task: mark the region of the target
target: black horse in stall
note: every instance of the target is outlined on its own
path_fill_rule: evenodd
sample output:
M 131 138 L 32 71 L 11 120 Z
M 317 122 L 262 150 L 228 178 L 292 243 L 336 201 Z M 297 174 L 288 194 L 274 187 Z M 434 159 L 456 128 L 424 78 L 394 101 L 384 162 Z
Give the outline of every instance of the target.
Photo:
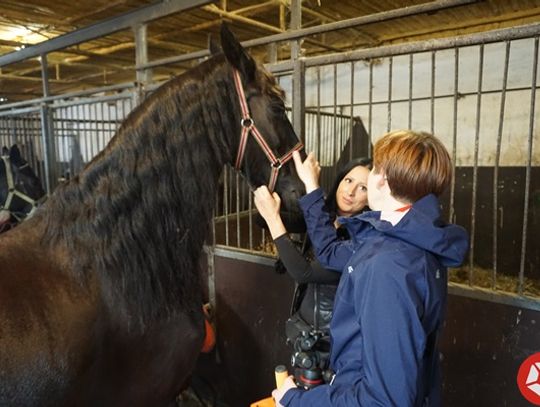
M 38 205 L 46 198 L 44 190 L 40 180 L 35 173 L 26 160 L 22 157 L 18 147 L 15 143 L 11 148 L 3 147 L 2 152 L 0 166 L 0 234 L 12 228 L 34 212 Z
M 296 201 L 304 191 L 290 158 L 292 151 L 302 148 L 284 110 L 283 93 L 272 76 L 255 63 L 225 26 L 220 30 L 223 54 L 217 55 L 159 88 L 128 116 L 106 148 L 87 165 L 82 172 L 58 187 L 32 217 L 10 232 L 0 237 L 0 406 L 164 406 L 172 404 L 195 365 L 203 340 L 202 289 L 198 267 L 204 241 L 208 234 L 220 174 L 225 163 L 235 164 L 253 187 L 268 183 L 274 184 L 292 221 L 301 216 Z

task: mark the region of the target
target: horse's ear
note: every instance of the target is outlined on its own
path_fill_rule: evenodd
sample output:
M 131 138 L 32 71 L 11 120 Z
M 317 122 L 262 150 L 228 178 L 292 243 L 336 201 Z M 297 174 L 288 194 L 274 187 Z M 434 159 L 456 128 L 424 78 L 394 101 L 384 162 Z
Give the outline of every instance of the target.
M 216 41 L 212 35 L 210 35 L 208 39 L 208 47 L 211 55 L 214 56 L 222 53 L 223 52 L 220 46 Z
M 227 23 L 222 23 L 221 30 L 221 44 L 224 54 L 231 65 L 238 70 L 246 82 L 249 83 L 253 81 L 255 77 L 256 65 L 253 59 L 246 51 L 235 37 L 228 27 Z
M 10 160 L 14 163 L 21 163 L 23 160 L 19 149 L 17 145 L 18 144 L 13 144 L 9 151 Z

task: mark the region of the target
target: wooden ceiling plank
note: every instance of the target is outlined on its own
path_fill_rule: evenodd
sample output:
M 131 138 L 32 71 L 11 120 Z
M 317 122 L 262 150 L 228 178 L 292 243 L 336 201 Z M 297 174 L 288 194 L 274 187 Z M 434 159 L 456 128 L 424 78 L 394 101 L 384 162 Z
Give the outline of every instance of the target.
M 41 81 L 42 81 L 41 77 L 25 76 L 18 75 L 10 73 L 4 73 L 0 74 L 0 80 L 7 79 L 13 80 L 24 81 L 39 82 L 41 85 Z M 59 83 L 63 81 L 59 81 L 56 79 L 49 79 L 50 82 L 57 82 Z M 1 93 L 4 93 L 3 89 Z
M 134 24 L 148 21 L 159 16 L 163 16 L 186 8 L 188 3 L 190 7 L 209 2 L 206 0 L 183 0 L 174 2 L 162 3 L 156 3 L 152 6 L 148 6 L 120 16 L 116 18 L 103 21 L 68 34 L 64 36 L 57 37 L 49 41 L 26 48 L 18 52 L 0 56 L 0 66 L 16 62 L 22 58 L 31 57 L 57 50 L 57 49 L 78 44 L 98 37 L 101 35 L 106 35 L 130 27 Z
M 526 23 L 525 19 L 538 19 L 540 16 L 540 7 L 530 10 L 517 12 L 494 17 L 483 17 L 465 21 L 461 20 L 454 24 L 443 26 L 438 24 L 437 29 L 431 28 L 409 31 L 405 34 L 401 33 L 400 34 L 381 36 L 380 41 L 381 43 L 397 42 L 401 42 L 405 40 L 410 40 L 415 38 L 428 36 L 433 34 L 452 33 L 459 31 L 463 34 L 465 32 L 469 32 L 484 31 L 488 25 L 490 29 L 501 28 L 500 24 L 507 23 L 518 23 L 519 26 Z
M 125 5 L 127 1 L 123 0 L 118 0 L 111 2 L 107 3 L 101 7 L 96 8 L 92 7 L 90 13 L 87 9 L 82 13 L 69 18 L 66 21 L 67 24 L 74 26 L 79 21 L 83 19 L 91 19 L 91 16 L 106 12 L 121 5 Z
M 248 25 L 264 29 L 264 30 L 276 33 L 281 33 L 284 31 L 278 27 L 268 24 L 237 14 L 233 12 L 226 11 L 219 8 L 216 5 L 213 4 L 201 7 L 206 11 L 219 15 L 221 17 L 225 17 L 235 21 L 238 21 Z
M 302 8 L 303 12 L 311 15 L 321 20 L 322 23 L 329 23 L 339 21 L 338 19 L 329 16 L 325 14 L 315 11 L 307 7 L 303 6 Z M 373 35 L 369 34 L 362 30 L 356 27 L 346 29 L 355 35 L 359 35 L 370 45 L 376 44 L 377 42 L 376 38 Z

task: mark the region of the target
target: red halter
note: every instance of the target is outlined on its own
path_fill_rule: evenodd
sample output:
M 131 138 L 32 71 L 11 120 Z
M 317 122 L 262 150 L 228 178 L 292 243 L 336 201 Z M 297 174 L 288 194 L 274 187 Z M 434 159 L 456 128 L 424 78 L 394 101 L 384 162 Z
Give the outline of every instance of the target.
M 241 121 L 242 129 L 240 141 L 235 165 L 235 169 L 239 170 L 243 159 L 249 134 L 251 133 L 267 157 L 270 162 L 271 167 L 271 173 L 268 188 L 272 193 L 276 183 L 280 168 L 288 161 L 292 158 L 292 152 L 301 150 L 304 146 L 301 142 L 297 143 L 291 150 L 278 159 L 273 153 L 254 123 L 253 119 L 250 116 L 248 106 L 238 70 L 233 70 L 233 75 L 242 113 L 242 117 Z

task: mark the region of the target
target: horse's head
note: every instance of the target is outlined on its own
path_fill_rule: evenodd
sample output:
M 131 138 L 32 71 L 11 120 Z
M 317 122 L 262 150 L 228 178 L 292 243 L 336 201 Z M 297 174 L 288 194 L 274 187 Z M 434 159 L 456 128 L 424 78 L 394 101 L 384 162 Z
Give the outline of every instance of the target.
M 13 145 L 10 149 L 3 147 L 0 165 L 0 228 L 13 217 L 17 221 L 21 221 L 36 208 L 41 199 L 46 195 L 39 179 L 27 162 L 21 155 L 17 145 Z
M 284 92 L 279 86 L 273 76 L 262 67 L 257 64 L 236 39 L 224 23 L 221 30 L 221 45 L 226 58 L 233 69 L 239 114 L 237 136 L 236 151 L 233 152 L 233 165 L 243 173 L 252 188 L 267 184 L 270 190 L 275 190 L 282 199 L 282 217 L 289 231 L 302 231 L 305 227 L 297 199 L 305 192 L 304 185 L 298 177 L 292 158 L 292 152 L 296 150 L 304 154 L 303 147 L 286 114 L 284 102 Z

